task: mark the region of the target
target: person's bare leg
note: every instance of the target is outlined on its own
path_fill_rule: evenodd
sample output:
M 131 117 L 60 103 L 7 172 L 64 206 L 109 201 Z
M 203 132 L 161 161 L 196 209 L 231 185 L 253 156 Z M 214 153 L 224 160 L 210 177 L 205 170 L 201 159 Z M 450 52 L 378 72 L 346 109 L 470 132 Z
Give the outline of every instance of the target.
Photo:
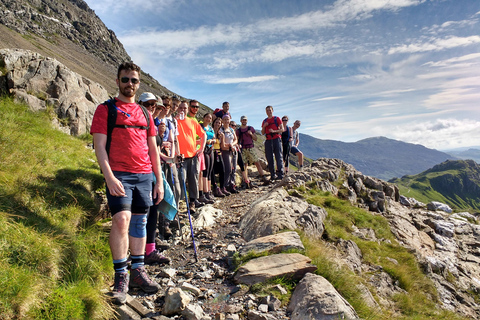
M 123 259 L 127 256 L 129 245 L 129 238 L 128 234 L 131 215 L 131 212 L 127 211 L 122 211 L 113 215 L 112 220 L 112 227 L 110 233 L 109 239 L 109 243 L 112 255 L 113 260 Z
M 263 168 L 262 167 L 260 163 L 261 162 L 256 161 L 258 162 L 255 162 L 255 164 L 257 168 L 257 170 L 260 176 L 263 176 L 264 174 Z
M 298 152 L 296 155 L 298 156 L 299 164 L 301 166 L 303 166 L 303 154 L 302 152 Z

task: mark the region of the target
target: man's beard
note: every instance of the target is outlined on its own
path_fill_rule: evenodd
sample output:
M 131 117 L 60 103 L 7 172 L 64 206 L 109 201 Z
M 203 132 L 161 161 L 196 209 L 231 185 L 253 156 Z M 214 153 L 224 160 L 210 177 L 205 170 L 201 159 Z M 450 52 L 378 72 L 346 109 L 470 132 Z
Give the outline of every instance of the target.
M 134 87 L 130 86 L 127 86 L 122 88 L 120 87 L 119 89 L 121 94 L 125 96 L 126 97 L 134 97 L 136 92 L 136 89 Z

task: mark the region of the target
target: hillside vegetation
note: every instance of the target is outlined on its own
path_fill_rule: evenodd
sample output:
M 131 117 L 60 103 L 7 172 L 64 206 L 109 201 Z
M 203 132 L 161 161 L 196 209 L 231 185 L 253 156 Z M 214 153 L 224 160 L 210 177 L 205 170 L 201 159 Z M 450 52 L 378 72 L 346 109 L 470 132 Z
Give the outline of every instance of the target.
M 395 183 L 399 186 L 400 193 L 408 197 L 412 197 L 422 202 L 439 201 L 448 204 L 453 208 L 459 210 L 480 209 L 480 165 L 472 160 L 458 160 L 454 161 L 447 161 L 435 166 L 432 168 L 416 175 L 408 175 L 398 179 L 393 179 L 389 181 Z
M 48 113 L 32 113 L 27 106 L 15 104 L 8 98 L 2 97 L 0 101 L 0 223 L 0 319 L 7 319 L 89 319 L 108 318 L 113 314 L 101 291 L 111 279 L 111 262 L 106 233 L 94 223 L 98 208 L 95 202 L 95 191 L 103 186 L 103 180 L 96 163 L 94 153 L 86 147 L 86 142 L 70 136 L 52 128 Z

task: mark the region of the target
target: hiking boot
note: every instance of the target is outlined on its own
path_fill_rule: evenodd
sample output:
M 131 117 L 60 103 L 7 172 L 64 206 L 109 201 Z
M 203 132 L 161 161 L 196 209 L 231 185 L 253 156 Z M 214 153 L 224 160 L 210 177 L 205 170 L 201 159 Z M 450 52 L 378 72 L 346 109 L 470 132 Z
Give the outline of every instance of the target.
M 136 269 L 132 269 L 131 272 L 131 280 L 129 285 L 131 289 L 139 288 L 143 290 L 144 292 L 149 293 L 153 293 L 157 292 L 160 288 L 160 285 L 150 279 L 146 272 L 145 267 L 141 267 Z
M 129 276 L 128 272 L 123 273 L 117 272 L 115 274 L 113 291 L 110 293 L 112 301 L 114 304 L 121 305 L 125 304 L 127 299 L 127 295 L 129 284 Z
M 226 196 L 228 196 L 232 194 L 225 188 L 227 187 L 225 187 L 221 189 L 221 192 Z
M 234 193 L 239 193 L 239 192 L 236 188 L 236 186 L 232 185 L 228 190 L 229 192 L 233 194 Z
M 159 250 L 154 250 L 148 255 L 144 257 L 145 264 L 156 264 L 154 263 L 163 264 L 169 264 L 171 260 L 171 259 L 162 255 Z
M 215 197 L 212 192 L 213 191 L 209 191 L 206 196 L 208 199 L 215 201 Z
M 221 190 L 218 186 L 213 192 L 213 195 L 216 197 L 222 198 L 226 196 Z
M 205 205 L 205 202 L 201 201 L 198 199 L 197 199 L 194 201 L 196 208 L 199 208 Z
M 270 179 L 271 180 L 265 180 L 263 184 L 264 186 L 268 186 L 274 184 L 274 180 Z
M 204 193 L 198 200 L 201 202 L 204 202 L 206 204 L 212 204 L 215 202 L 212 200 L 208 199 L 205 195 Z
M 196 209 L 195 202 L 190 202 L 189 205 L 190 214 L 191 213 L 193 214 L 196 213 Z
M 169 224 L 164 226 L 163 235 L 164 239 L 169 239 L 173 234 L 173 233 L 170 228 L 169 225 Z

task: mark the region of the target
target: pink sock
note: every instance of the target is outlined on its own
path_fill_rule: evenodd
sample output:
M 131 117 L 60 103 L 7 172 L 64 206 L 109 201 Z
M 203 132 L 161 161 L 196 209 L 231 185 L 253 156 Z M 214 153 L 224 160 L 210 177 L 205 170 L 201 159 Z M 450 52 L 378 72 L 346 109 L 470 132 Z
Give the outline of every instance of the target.
M 155 250 L 155 243 L 147 243 L 146 246 L 146 255 L 148 255 Z

